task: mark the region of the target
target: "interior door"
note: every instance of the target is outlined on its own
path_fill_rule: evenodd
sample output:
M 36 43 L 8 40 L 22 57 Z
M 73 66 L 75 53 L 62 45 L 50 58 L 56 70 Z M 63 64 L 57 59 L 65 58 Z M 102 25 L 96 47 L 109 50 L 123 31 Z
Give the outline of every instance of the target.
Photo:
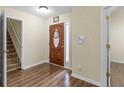
M 7 53 L 6 48 L 6 23 L 5 14 L 3 11 L 2 14 L 0 18 L 0 69 L 1 81 L 3 86 L 6 86 L 6 73 L 7 75 L 6 70 L 6 51 Z
M 49 33 L 50 39 L 49 37 L 50 41 L 49 39 L 50 49 L 49 53 L 51 54 L 49 54 L 50 56 L 50 58 L 49 58 L 51 63 L 53 63 L 59 65 L 64 66 L 64 23 L 60 23 L 58 24 L 50 25 L 49 29 Z

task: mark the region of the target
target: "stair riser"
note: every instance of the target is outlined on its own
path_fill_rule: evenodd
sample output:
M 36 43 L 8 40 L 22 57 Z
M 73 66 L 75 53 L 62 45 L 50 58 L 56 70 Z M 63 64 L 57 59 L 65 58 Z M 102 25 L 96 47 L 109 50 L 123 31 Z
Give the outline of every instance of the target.
M 9 58 L 8 57 L 7 62 L 18 61 L 19 61 L 19 58 L 15 57 L 13 58 Z
M 7 68 L 7 72 L 10 72 L 21 68 L 19 67 L 13 67 L 11 68 Z
M 7 44 L 9 42 L 13 43 L 12 42 L 11 40 L 7 40 Z
M 11 38 L 7 38 L 7 41 L 11 41 Z
M 11 45 L 13 43 L 11 42 L 7 42 L 7 45 Z
M 10 60 L 12 61 L 8 61 L 7 64 L 14 64 L 12 63 L 16 64 L 14 63 L 19 63 L 19 60 Z
M 9 44 L 13 44 L 11 40 L 10 42 L 8 39 L 7 44 L 8 45 Z
M 13 46 L 7 46 L 7 49 L 13 49 L 15 47 Z
M 9 44 L 6 45 L 8 46 L 15 46 L 11 43 Z
M 19 64 L 11 67 L 7 67 L 7 69 L 16 68 L 20 68 L 20 65 Z
M 7 43 L 12 43 L 13 44 L 12 40 L 7 40 Z
M 8 53 L 15 53 L 16 52 L 15 49 L 10 49 Z
M 7 55 L 7 58 L 10 58 L 17 57 L 17 54 L 13 54 L 11 55 Z
M 19 66 L 21 65 L 17 64 L 12 65 L 14 64 L 10 64 L 6 67 L 9 68 L 21 67 Z
M 13 66 L 12 64 L 17 64 L 15 65 L 14 66 L 19 66 L 18 65 L 18 63 L 8 63 L 7 64 L 8 69 L 9 67 L 13 67 Z
M 11 37 L 9 36 L 7 36 L 7 39 L 11 39 Z
M 9 44 L 13 44 L 12 41 L 7 41 L 7 46 Z
M 15 60 L 19 60 L 19 58 L 18 57 L 14 57 L 14 58 L 7 59 L 7 62 Z
M 14 48 L 13 50 L 9 50 L 8 54 L 9 53 L 15 53 L 16 52 Z

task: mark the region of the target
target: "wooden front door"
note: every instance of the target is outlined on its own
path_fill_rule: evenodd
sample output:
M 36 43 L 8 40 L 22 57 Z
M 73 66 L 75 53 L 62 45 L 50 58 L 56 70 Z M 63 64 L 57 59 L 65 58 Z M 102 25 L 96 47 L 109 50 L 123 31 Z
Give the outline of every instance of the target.
M 60 24 L 50 25 L 49 30 L 49 35 L 50 33 L 49 37 L 50 36 L 49 40 L 50 38 L 49 42 L 50 40 L 50 49 L 49 54 L 50 52 L 49 56 L 50 54 L 50 58 L 49 58 L 51 63 L 53 63 L 59 65 L 64 66 L 64 23 L 58 23 Z

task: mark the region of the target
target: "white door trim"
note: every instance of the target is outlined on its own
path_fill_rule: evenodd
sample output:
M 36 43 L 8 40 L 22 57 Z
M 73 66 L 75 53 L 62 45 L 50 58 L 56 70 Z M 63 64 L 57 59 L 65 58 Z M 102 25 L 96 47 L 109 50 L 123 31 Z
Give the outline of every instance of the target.
M 71 56 L 71 53 L 72 53 L 72 44 L 71 44 L 71 21 L 59 22 L 58 23 L 49 24 L 49 27 L 50 25 L 55 25 L 60 23 L 64 23 L 64 66 L 63 67 L 71 70 L 71 66 L 72 66 L 72 56 Z M 69 24 L 69 65 L 65 64 L 66 63 L 66 42 L 65 41 L 66 41 L 66 24 Z M 51 63 L 51 62 L 49 62 L 50 59 L 46 60 L 48 63 Z M 50 33 L 47 33 L 50 34 Z M 49 43 L 50 43 L 50 40 Z M 50 53 L 50 50 L 49 50 Z M 51 38 L 49 37 L 49 38 Z M 51 56 L 49 55 L 49 56 Z M 49 40 L 49 39 L 48 39 Z M 50 46 L 49 46 L 50 47 Z M 49 54 L 49 53 L 48 53 Z M 50 57 L 49 57 L 50 58 Z
M 4 51 L 7 51 L 6 40 L 6 9 L 4 9 L 3 12 L 3 36 L 4 34 L 3 39 L 3 43 Z M 7 85 L 7 58 L 6 60 L 7 56 L 7 54 L 8 53 L 4 52 L 4 57 L 3 61 L 4 59 L 3 68 L 3 76 L 4 74 L 3 86 L 6 87 Z
M 72 63 L 71 58 L 71 21 L 67 21 L 65 22 L 64 23 L 64 67 L 70 69 L 71 69 L 71 61 Z M 69 42 L 68 46 L 69 44 L 69 62 L 67 64 L 66 61 L 67 54 L 66 53 L 67 49 L 66 46 L 67 46 L 66 42 L 67 40 L 66 36 L 67 32 L 66 34 L 66 28 L 68 24 L 69 26 L 69 35 L 68 33 L 69 37 L 68 40 L 69 40 L 68 44 Z
M 101 86 L 102 86 L 106 87 L 107 85 L 107 75 L 106 77 L 107 69 L 107 48 L 106 50 L 107 38 L 108 33 L 107 30 L 107 23 L 106 16 L 110 15 L 113 11 L 119 7 L 119 6 L 114 7 L 116 6 L 110 6 L 112 7 L 109 6 L 105 6 L 107 7 L 102 7 L 101 12 L 101 52 L 100 50 L 101 54 Z M 110 59 L 110 56 L 109 57 Z

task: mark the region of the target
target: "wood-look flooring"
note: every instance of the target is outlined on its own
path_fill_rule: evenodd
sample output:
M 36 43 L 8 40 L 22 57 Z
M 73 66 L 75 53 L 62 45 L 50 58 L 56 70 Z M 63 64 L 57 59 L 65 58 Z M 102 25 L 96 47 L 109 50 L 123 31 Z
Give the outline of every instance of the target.
M 124 87 L 124 64 L 111 62 L 111 86 L 114 87 Z
M 56 66 L 52 64 L 47 63 L 43 63 L 43 64 L 37 66 L 24 70 L 18 70 L 11 72 L 8 73 L 7 86 L 10 87 L 97 87 L 94 85 L 89 83 L 78 79 L 71 76 L 71 70 L 65 69 L 58 66 Z

